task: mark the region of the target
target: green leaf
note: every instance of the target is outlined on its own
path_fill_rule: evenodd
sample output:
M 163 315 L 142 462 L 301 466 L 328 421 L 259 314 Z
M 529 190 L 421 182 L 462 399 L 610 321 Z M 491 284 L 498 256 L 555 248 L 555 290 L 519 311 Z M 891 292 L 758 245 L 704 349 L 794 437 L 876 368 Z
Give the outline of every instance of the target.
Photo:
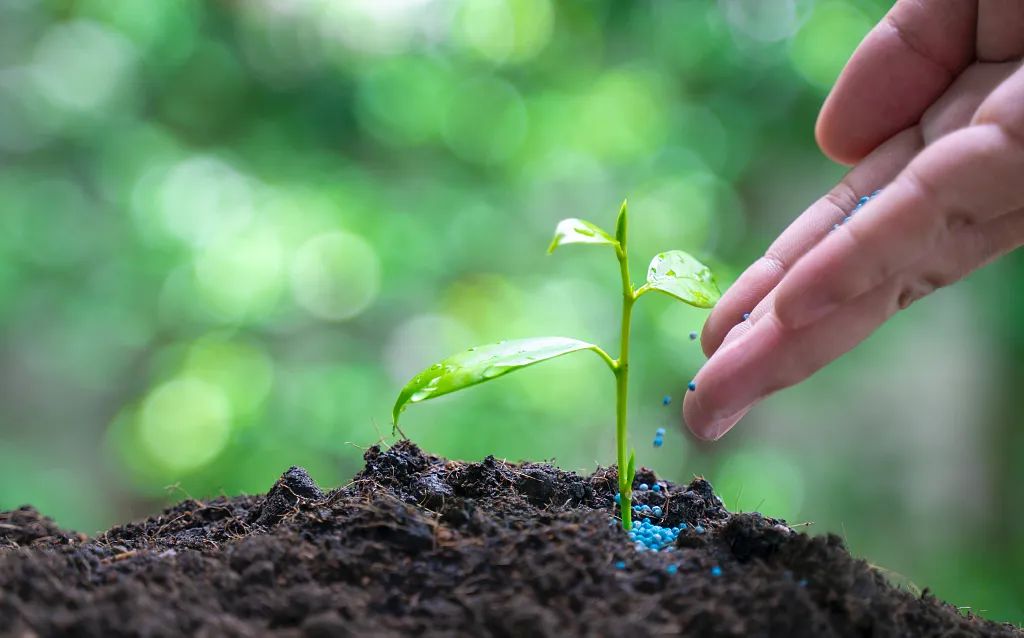
M 712 308 L 722 295 L 709 268 L 690 255 L 680 250 L 672 250 L 657 255 L 652 261 L 648 269 L 647 288 L 660 291 L 691 305 L 702 308 Z
M 616 222 L 616 232 L 615 237 L 621 246 L 625 246 L 627 240 L 628 218 L 628 211 L 627 200 L 624 199 L 621 205 Z
M 617 241 L 605 231 L 591 222 L 576 218 L 568 218 L 560 221 L 557 226 L 554 237 L 548 249 L 549 254 L 563 244 L 576 244 L 617 245 Z
M 632 489 L 632 485 L 635 477 L 635 450 L 631 450 L 627 466 L 626 483 L 626 489 Z
M 476 347 L 450 357 L 424 370 L 405 385 L 396 401 L 393 411 L 394 424 L 398 422 L 400 413 L 411 403 L 416 403 L 467 388 L 543 361 L 581 350 L 594 350 L 608 363 L 612 360 L 596 345 L 575 339 L 560 337 L 542 337 L 507 341 Z

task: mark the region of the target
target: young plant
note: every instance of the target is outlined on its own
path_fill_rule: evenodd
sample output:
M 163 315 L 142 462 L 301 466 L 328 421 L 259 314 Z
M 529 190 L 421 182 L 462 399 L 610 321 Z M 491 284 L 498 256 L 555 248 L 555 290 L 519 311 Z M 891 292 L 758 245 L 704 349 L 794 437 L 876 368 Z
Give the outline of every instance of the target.
M 506 341 L 475 347 L 450 357 L 425 369 L 404 386 L 394 406 L 393 417 L 396 427 L 401 414 L 410 403 L 416 403 L 464 389 L 546 360 L 574 352 L 588 350 L 597 354 L 607 365 L 616 379 L 616 435 L 619 491 L 622 525 L 625 530 L 631 529 L 631 497 L 635 468 L 635 450 L 630 450 L 627 459 L 627 397 L 630 362 L 629 353 L 632 309 L 637 299 L 650 291 L 658 291 L 698 308 L 712 308 L 721 295 L 709 268 L 685 252 L 676 250 L 659 253 L 650 263 L 645 284 L 635 289 L 630 277 L 627 246 L 628 228 L 627 204 L 624 200 L 619 212 L 614 237 L 589 221 L 574 218 L 564 219 L 558 224 L 548 252 L 568 244 L 606 245 L 613 248 L 618 261 L 621 278 L 622 307 L 619 356 L 615 359 L 597 345 L 566 337 L 543 337 Z

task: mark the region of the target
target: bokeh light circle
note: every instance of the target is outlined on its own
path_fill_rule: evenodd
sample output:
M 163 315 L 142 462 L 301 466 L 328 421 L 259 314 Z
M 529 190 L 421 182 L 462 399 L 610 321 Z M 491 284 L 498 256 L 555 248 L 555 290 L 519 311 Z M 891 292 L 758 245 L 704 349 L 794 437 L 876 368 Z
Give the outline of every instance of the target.
M 256 413 L 270 393 L 274 377 L 273 362 L 264 348 L 258 343 L 231 337 L 225 333 L 213 333 L 198 340 L 189 348 L 184 368 L 185 376 L 207 382 L 221 390 L 230 403 L 232 413 L 236 416 L 246 416 Z
M 526 61 L 537 55 L 549 42 L 553 34 L 554 14 L 550 0 L 464 0 L 456 14 L 455 35 L 467 48 L 486 60 L 497 63 Z
M 497 164 L 510 159 L 522 146 L 528 127 L 528 113 L 518 91 L 509 83 L 490 77 L 479 77 L 462 82 L 452 93 L 444 121 L 444 135 L 449 147 L 462 159 L 481 164 Z
M 409 56 L 390 59 L 374 67 L 361 77 L 356 98 L 356 113 L 362 123 L 372 135 L 388 142 L 399 144 L 418 144 L 439 136 L 452 79 L 450 71 L 441 65 L 426 58 Z
M 319 28 L 321 37 L 327 41 L 340 41 L 348 49 L 367 54 L 385 55 L 399 53 L 421 40 L 431 41 L 437 38 L 446 16 L 438 0 L 368 0 L 362 1 L 340 0 L 318 0 L 308 4 Z
M 271 228 L 259 226 L 242 233 L 224 238 L 204 248 L 196 255 L 194 269 L 198 289 L 210 310 L 218 317 L 230 321 L 264 316 L 275 308 L 285 283 L 284 264 L 284 251 L 280 241 Z
M 577 138 L 582 147 L 597 157 L 620 162 L 649 155 L 661 146 L 664 141 L 667 124 L 661 85 L 665 77 L 648 69 L 629 69 L 610 70 L 598 78 L 580 98 L 578 115 L 574 120 Z
M 826 90 L 830 88 L 851 55 L 872 25 L 866 16 L 852 4 L 838 2 L 825 2 L 815 7 L 809 19 L 792 39 L 789 52 L 790 59 L 796 71 L 812 84 Z
M 251 179 L 242 174 L 227 162 L 211 156 L 194 156 L 175 164 L 163 177 L 156 195 L 158 203 L 158 213 L 165 229 L 173 235 L 194 245 L 199 246 L 238 232 L 249 224 L 253 215 L 253 185 Z
M 85 19 L 54 25 L 45 33 L 35 49 L 32 67 L 34 79 L 39 90 L 54 103 L 76 112 L 94 112 L 107 106 L 126 85 L 134 66 L 136 51 L 129 40 L 97 23 Z
M 796 32 L 814 4 L 814 0 L 719 0 L 719 5 L 726 20 L 735 33 L 762 42 L 772 42 L 781 40 L 791 36 Z
M 424 314 L 412 317 L 394 329 L 389 338 L 384 350 L 383 358 L 392 381 L 398 384 L 403 384 L 425 367 L 450 355 L 474 345 L 474 337 L 465 325 L 451 316 L 438 314 Z
M 379 258 L 373 247 L 358 235 L 345 232 L 335 232 L 317 236 L 305 242 L 298 250 L 293 261 L 291 271 L 291 287 L 296 302 L 304 309 L 317 318 L 334 321 L 346 320 L 363 312 L 378 296 L 381 276 Z
M 138 431 L 140 443 L 145 452 L 172 474 L 189 472 L 204 466 L 223 450 L 229 438 L 232 414 L 229 400 L 221 389 L 205 381 L 191 377 L 179 377 L 158 386 L 145 398 L 138 416 Z

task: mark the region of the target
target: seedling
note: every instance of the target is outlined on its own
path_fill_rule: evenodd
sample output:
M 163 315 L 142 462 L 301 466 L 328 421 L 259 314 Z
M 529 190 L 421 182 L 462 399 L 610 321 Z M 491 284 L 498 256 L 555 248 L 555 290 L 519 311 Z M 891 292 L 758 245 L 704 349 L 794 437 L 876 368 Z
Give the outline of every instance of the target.
M 650 263 L 645 284 L 635 289 L 630 276 L 627 247 L 628 227 L 627 205 L 625 200 L 619 210 L 614 237 L 591 222 L 575 218 L 564 219 L 558 224 L 548 252 L 567 244 L 603 245 L 612 247 L 618 260 L 621 279 L 622 306 L 619 356 L 615 359 L 597 345 L 571 338 L 545 337 L 506 341 L 475 347 L 450 357 L 425 369 L 404 386 L 394 406 L 393 418 L 396 428 L 401 414 L 410 403 L 417 403 L 467 388 L 541 362 L 574 352 L 588 350 L 597 354 L 607 365 L 616 381 L 616 433 L 619 499 L 623 529 L 631 530 L 631 488 L 635 474 L 635 450 L 630 450 L 627 457 L 627 404 L 631 315 L 635 301 L 649 292 L 657 291 L 696 307 L 711 309 L 720 297 L 720 292 L 709 268 L 685 252 L 676 250 L 659 253 Z

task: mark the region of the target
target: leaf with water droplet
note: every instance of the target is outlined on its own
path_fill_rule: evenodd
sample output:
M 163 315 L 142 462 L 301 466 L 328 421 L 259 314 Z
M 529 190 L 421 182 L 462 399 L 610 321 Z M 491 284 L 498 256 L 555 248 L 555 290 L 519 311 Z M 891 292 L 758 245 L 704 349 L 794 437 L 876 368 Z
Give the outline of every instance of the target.
M 560 337 L 541 337 L 502 342 L 476 347 L 450 357 L 428 368 L 414 377 L 401 391 L 393 410 L 393 417 L 396 424 L 402 411 L 411 403 L 416 403 L 470 387 L 543 361 L 581 350 L 601 351 L 596 345 L 570 338 Z
M 672 250 L 657 255 L 651 262 L 646 285 L 651 289 L 660 291 L 688 304 L 702 308 L 712 308 L 722 295 L 709 268 L 687 253 L 679 250 Z
M 576 218 L 568 218 L 560 221 L 557 226 L 554 237 L 548 249 L 549 254 L 561 245 L 568 244 L 617 245 L 617 241 L 605 231 L 591 222 Z

